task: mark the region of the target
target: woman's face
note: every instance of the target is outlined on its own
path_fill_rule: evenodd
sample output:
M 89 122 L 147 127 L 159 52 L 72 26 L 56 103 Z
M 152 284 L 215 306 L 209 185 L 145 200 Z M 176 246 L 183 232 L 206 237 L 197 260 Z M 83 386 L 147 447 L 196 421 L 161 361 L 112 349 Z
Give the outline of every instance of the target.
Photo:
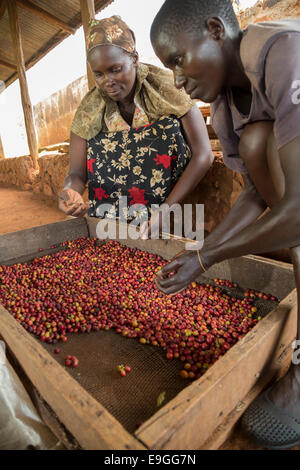
M 136 78 L 136 67 L 138 60 L 138 56 L 136 53 L 132 55 L 120 48 L 115 46 L 100 46 L 92 50 L 88 58 L 90 66 L 94 74 L 95 81 L 100 89 L 104 92 L 114 101 L 118 101 L 119 102 L 127 98 L 131 93 L 134 87 Z

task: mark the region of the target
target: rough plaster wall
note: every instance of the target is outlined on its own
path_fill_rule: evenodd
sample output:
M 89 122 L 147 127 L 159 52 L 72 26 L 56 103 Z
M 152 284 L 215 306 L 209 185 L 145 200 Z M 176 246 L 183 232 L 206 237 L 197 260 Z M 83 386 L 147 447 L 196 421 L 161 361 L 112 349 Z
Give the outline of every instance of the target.
M 87 80 L 85 76 L 73 82 L 65 88 L 50 96 L 50 97 L 34 106 L 34 113 L 40 148 L 61 142 L 68 141 L 70 134 L 70 127 L 74 114 L 82 99 L 88 90 Z

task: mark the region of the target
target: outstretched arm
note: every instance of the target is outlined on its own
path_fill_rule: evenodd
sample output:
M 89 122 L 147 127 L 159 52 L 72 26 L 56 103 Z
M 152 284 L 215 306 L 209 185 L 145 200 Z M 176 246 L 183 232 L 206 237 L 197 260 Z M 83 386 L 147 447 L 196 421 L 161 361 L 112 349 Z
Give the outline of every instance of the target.
M 270 212 L 260 219 L 256 220 L 259 214 L 255 217 L 253 225 L 247 215 L 250 210 L 254 214 L 253 209 L 259 200 L 252 199 L 252 203 L 249 205 L 251 198 L 246 198 L 242 195 L 221 225 L 207 239 L 201 252 L 201 257 L 203 264 L 207 268 L 223 260 L 250 254 L 255 254 L 297 246 L 300 242 L 300 213 L 299 209 L 300 193 L 300 136 L 295 139 L 280 149 L 279 153 L 284 174 L 286 191 L 282 200 L 272 208 Z M 198 259 L 197 253 L 187 252 L 164 267 L 158 277 L 157 282 L 162 291 L 168 294 L 175 292 L 185 287 L 203 272 Z M 231 230 L 229 238 L 226 231 L 235 220 L 237 220 L 239 231 Z M 164 279 L 170 272 L 175 272 L 174 276 Z M 241 219 L 238 223 L 240 213 Z M 242 219 L 245 223 L 244 227 Z
M 77 135 L 71 132 L 69 155 L 70 155 L 70 167 L 69 172 L 64 181 L 63 189 L 59 197 L 59 208 L 68 215 L 80 217 L 88 211 L 89 205 L 83 201 L 82 196 L 84 192 L 87 179 L 87 142 Z
M 256 254 L 268 251 L 294 247 L 300 244 L 300 213 L 299 209 L 300 197 L 300 135 L 279 150 L 281 164 L 285 179 L 285 193 L 281 201 L 274 206 L 271 211 L 262 218 L 225 242 L 220 244 L 213 250 L 209 248 L 203 254 L 208 265 L 212 265 L 225 259 L 241 256 L 248 254 Z

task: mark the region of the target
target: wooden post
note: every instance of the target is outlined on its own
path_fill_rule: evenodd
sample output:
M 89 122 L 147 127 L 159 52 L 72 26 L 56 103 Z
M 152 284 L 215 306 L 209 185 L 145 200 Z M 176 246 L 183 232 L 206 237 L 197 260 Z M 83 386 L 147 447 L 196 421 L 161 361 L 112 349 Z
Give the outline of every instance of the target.
M 16 0 L 8 0 L 7 5 L 9 15 L 10 27 L 15 52 L 17 68 L 20 85 L 22 103 L 25 121 L 28 145 L 35 169 L 39 170 L 38 159 L 38 143 L 34 120 L 32 105 L 30 99 L 26 75 L 26 71 L 23 51 L 21 34 L 16 3 Z
M 84 32 L 85 37 L 86 49 L 87 51 L 87 42 L 89 30 L 89 22 L 90 20 L 95 18 L 95 9 L 94 0 L 80 0 L 81 12 L 82 21 Z M 95 86 L 94 76 L 87 61 L 87 74 L 89 90 Z
M 1 134 L 0 137 L 0 160 L 5 158 L 5 155 L 3 146 L 1 138 Z

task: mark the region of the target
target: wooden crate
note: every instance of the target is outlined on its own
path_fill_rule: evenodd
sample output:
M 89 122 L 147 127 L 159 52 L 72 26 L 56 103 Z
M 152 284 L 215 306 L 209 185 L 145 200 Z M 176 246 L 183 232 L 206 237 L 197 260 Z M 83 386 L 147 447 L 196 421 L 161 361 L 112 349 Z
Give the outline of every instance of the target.
M 293 270 L 290 264 L 269 260 L 256 256 L 248 256 L 237 259 L 228 260 L 211 268 L 204 277 L 211 278 L 218 277 L 237 282 L 241 287 L 261 290 L 277 296 L 280 300 L 279 305 L 256 325 L 251 331 L 222 357 L 200 378 L 187 387 L 158 411 L 133 434 L 128 433 L 119 422 L 74 379 L 43 347 L 40 342 L 31 335 L 0 305 L 0 335 L 6 344 L 11 358 L 35 400 L 36 405 L 46 423 L 68 448 L 126 450 L 141 449 L 216 449 L 226 440 L 234 425 L 249 404 L 273 378 L 284 373 L 291 359 L 292 350 L 291 346 L 296 334 L 297 306 Z M 12 264 L 18 262 L 25 262 L 52 252 L 50 245 L 84 236 L 96 237 L 97 219 L 91 218 L 72 219 L 0 236 L 0 264 Z M 173 238 L 169 240 L 119 240 L 124 244 L 157 254 L 168 260 L 184 248 L 184 241 Z M 41 254 L 39 248 L 45 249 Z

